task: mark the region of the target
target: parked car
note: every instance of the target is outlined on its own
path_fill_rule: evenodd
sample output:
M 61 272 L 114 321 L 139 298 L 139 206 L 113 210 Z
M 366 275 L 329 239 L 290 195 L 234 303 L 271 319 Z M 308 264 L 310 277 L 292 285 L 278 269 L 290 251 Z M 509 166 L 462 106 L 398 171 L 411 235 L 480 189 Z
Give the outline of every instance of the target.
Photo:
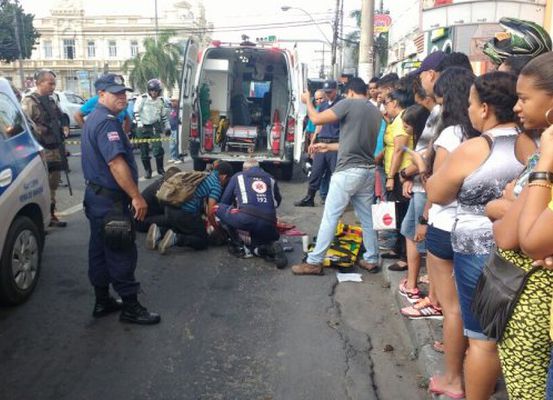
M 59 105 L 63 113 L 63 118 L 65 118 L 69 123 L 70 128 L 79 128 L 79 126 L 75 120 L 74 115 L 86 101 L 80 96 L 72 92 L 66 91 L 60 92 L 55 92 Z
M 46 165 L 42 155 L 42 148 L 35 139 L 31 130 L 31 125 L 25 116 L 7 80 L 0 77 L 0 213 L 2 220 L 0 227 L 0 303 L 13 305 L 21 303 L 29 297 L 37 284 L 40 273 L 42 253 L 45 240 L 45 228 L 50 222 L 50 195 Z

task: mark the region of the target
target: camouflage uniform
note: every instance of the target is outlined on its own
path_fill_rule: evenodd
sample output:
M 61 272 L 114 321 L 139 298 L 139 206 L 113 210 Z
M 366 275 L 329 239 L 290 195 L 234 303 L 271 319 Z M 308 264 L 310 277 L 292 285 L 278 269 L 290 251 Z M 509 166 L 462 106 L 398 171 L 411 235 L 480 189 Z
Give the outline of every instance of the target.
M 134 111 L 137 127 L 137 138 L 144 139 L 161 138 L 161 131 L 170 132 L 170 125 L 168 115 L 168 110 L 161 96 L 154 99 L 148 94 L 145 93 L 138 97 L 134 106 Z M 160 175 L 163 171 L 163 160 L 164 150 L 160 141 L 152 142 L 152 153 L 156 161 L 157 170 Z M 140 148 L 142 161 L 146 170 L 150 169 L 149 143 L 141 143 Z
M 65 169 L 65 158 L 61 155 L 63 140 L 63 131 L 62 118 L 63 114 L 55 100 L 50 96 L 43 97 L 42 101 L 38 93 L 33 93 L 23 98 L 21 103 L 23 110 L 33 123 L 34 127 L 33 131 L 37 140 L 44 149 L 44 153 L 48 168 L 49 174 L 49 184 L 51 196 L 51 205 L 52 215 L 56 202 L 55 194 L 59 185 L 60 177 L 60 171 Z M 45 107 L 45 103 L 50 109 L 50 114 Z

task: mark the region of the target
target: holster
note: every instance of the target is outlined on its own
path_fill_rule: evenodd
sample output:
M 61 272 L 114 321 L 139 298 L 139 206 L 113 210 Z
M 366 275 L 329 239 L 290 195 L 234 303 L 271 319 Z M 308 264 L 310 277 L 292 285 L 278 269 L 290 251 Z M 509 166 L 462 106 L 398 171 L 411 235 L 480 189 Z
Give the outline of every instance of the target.
M 115 203 L 113 209 L 104 217 L 103 226 L 103 236 L 105 244 L 111 249 L 116 251 L 121 250 L 128 250 L 133 246 L 136 238 L 136 232 L 134 222 L 129 213 L 125 213 L 121 206 Z
M 115 251 L 130 249 L 134 244 L 136 237 L 135 223 L 130 213 L 126 208 L 128 208 L 128 197 L 124 192 L 112 190 L 90 182 L 86 183 L 92 188 L 95 194 L 108 198 L 113 201 L 112 208 L 106 215 L 103 220 L 103 239 L 107 247 Z

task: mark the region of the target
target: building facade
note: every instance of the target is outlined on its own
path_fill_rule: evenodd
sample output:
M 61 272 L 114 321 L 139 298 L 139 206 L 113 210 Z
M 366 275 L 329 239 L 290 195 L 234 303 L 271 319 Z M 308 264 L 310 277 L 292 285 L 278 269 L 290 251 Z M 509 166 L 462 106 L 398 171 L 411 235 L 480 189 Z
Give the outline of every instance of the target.
M 405 12 L 403 2 L 402 7 L 397 10 L 390 9 L 393 22 L 390 32 L 389 63 L 388 70 L 402 75 L 416 68 L 426 55 L 437 50 L 462 52 L 468 55 L 477 74 L 487 72 L 493 67 L 482 51 L 483 44 L 493 37 L 495 33 L 502 30 L 498 22 L 502 17 L 507 16 L 532 21 L 547 27 L 547 16 L 551 17 L 551 0 L 406 0 L 409 4 L 409 12 Z
M 39 69 L 51 69 L 57 74 L 57 90 L 69 90 L 86 97 L 93 95 L 93 82 L 101 73 L 108 72 L 123 74 L 122 68 L 125 61 L 133 57 L 143 50 L 143 40 L 156 35 L 156 20 L 154 16 L 128 15 L 103 15 L 86 16 L 82 0 L 60 0 L 54 6 L 47 17 L 35 19 L 35 27 L 41 35 L 30 60 L 23 60 L 24 83 L 20 84 L 18 63 L 0 64 L 0 75 L 12 80 L 17 87 L 28 88 L 34 86 L 33 74 Z M 184 0 L 158 11 L 158 31 L 171 30 L 176 33 L 175 40 L 185 40 L 191 36 L 200 43 L 204 43 L 209 27 L 205 18 L 205 11 L 200 1 L 194 6 Z

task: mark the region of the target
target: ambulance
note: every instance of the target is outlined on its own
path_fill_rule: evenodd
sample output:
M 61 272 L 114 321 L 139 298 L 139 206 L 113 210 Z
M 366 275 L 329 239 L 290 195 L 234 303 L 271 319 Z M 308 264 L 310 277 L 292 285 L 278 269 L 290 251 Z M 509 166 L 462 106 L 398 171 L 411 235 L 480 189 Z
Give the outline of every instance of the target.
M 255 158 L 263 167 L 287 180 L 293 176 L 294 164 L 299 162 L 302 154 L 303 130 L 306 107 L 301 101 L 301 94 L 307 87 L 307 66 L 299 62 L 295 51 L 280 47 L 274 43 L 255 43 L 247 41 L 238 44 L 215 41 L 199 53 L 196 44 L 191 40 L 186 42 L 179 99 L 180 116 L 179 145 L 181 154 L 190 153 L 196 170 L 204 170 L 207 164 L 219 159 L 233 163 L 240 163 L 249 158 Z
M 2 218 L 0 225 L 0 303 L 11 305 L 19 304 L 28 299 L 37 284 L 40 273 L 42 253 L 45 241 L 45 227 L 49 225 L 50 213 L 50 195 L 46 165 L 41 152 L 42 148 L 35 139 L 31 130 L 31 124 L 24 115 L 8 81 L 0 77 L 0 214 Z

